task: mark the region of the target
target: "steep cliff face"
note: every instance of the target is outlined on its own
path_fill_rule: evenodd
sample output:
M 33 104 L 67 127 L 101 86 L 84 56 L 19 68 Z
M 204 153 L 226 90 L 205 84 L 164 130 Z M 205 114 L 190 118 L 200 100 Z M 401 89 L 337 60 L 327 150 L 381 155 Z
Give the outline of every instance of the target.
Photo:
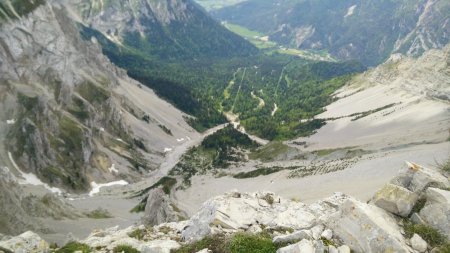
M 75 191 L 87 190 L 92 181 L 110 181 L 120 179 L 132 181 L 142 174 L 158 167 L 164 155 L 164 148 L 176 145 L 176 137 L 193 134 L 183 119 L 183 114 L 155 96 L 153 92 L 127 77 L 125 71 L 118 69 L 103 56 L 100 48 L 95 40 L 85 41 L 81 39 L 76 23 L 67 16 L 68 11 L 57 1 L 47 1 L 20 15 L 13 4 L 1 5 L 5 17 L 0 27 L 0 88 L 1 150 L 2 163 L 13 169 L 14 159 L 19 169 L 37 174 L 40 179 L 49 184 Z M 12 17 L 7 13 L 16 13 Z
M 313 1 L 309 0 L 292 0 L 264 1 L 253 0 L 212 12 L 217 18 L 241 25 L 268 34 L 270 39 L 285 45 L 303 49 L 326 50 L 338 59 L 358 59 L 368 65 L 378 65 L 388 58 L 391 53 L 399 52 L 413 56 L 421 55 L 425 51 L 432 48 L 441 48 L 450 42 L 450 20 L 448 15 L 442 14 L 450 12 L 450 5 L 446 0 L 382 1 L 362 1 L 352 0 L 339 2 L 328 0 Z
M 243 55 L 248 55 L 256 52 L 256 48 L 240 37 L 228 31 L 210 17 L 195 3 L 190 0 L 185 1 L 177 0 L 143 0 L 121 1 L 95 1 L 77 0 L 75 1 L 67 1 L 67 6 L 71 6 L 78 17 L 80 22 L 99 31 L 111 40 L 119 45 L 141 51 L 141 55 L 166 59 L 174 59 L 211 56 L 217 57 Z

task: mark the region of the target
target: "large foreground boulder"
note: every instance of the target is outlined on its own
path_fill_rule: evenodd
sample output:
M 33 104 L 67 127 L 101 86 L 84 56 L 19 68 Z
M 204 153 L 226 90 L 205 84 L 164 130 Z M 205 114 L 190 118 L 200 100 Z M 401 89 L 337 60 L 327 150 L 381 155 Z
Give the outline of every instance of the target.
M 410 252 L 401 233 L 396 221 L 385 211 L 375 206 L 363 203 L 351 198 L 349 198 L 344 204 L 340 206 L 339 212 L 329 219 L 327 226 L 332 229 L 336 237 L 341 239 L 345 244 L 349 245 L 352 250 L 363 253 L 398 252 Z
M 263 225 L 267 227 L 287 227 L 299 230 L 313 227 L 318 222 L 314 211 L 304 204 L 286 200 L 269 193 L 241 194 L 229 193 L 209 200 L 205 203 L 197 214 L 190 219 L 186 227 L 182 232 L 182 239 L 189 241 L 193 241 L 198 240 L 218 229 L 235 231 L 239 229 L 246 230 L 255 225 Z
M 375 205 L 391 213 L 399 215 L 403 217 L 407 217 L 416 203 L 419 197 L 418 194 L 414 193 L 403 187 L 392 184 L 387 184 L 381 189 L 376 193 L 372 200 Z
M 390 183 L 401 186 L 415 193 L 419 193 L 425 190 L 429 187 L 445 188 L 449 188 L 450 184 L 449 179 L 444 176 L 437 171 L 432 169 L 426 168 L 422 166 L 412 163 L 407 162 L 407 168 L 401 170 L 398 174 Z
M 29 231 L 17 236 L 4 241 L 0 241 L 0 248 L 3 248 L 12 252 L 19 253 L 40 253 L 49 251 L 49 244 L 45 241 L 38 235 L 30 231 Z
M 426 195 L 427 201 L 424 207 L 420 212 L 420 217 L 427 223 L 431 226 L 439 230 L 443 234 L 447 236 L 450 240 L 450 191 L 434 188 L 427 188 Z

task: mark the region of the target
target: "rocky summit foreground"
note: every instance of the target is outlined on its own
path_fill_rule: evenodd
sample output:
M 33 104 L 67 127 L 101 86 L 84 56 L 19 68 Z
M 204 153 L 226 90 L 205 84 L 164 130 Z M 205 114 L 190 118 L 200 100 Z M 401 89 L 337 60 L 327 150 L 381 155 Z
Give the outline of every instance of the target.
M 248 193 L 231 192 L 211 199 L 203 204 L 198 213 L 187 220 L 174 223 L 166 223 L 151 227 L 135 226 L 120 230 L 116 227 L 104 230 L 93 231 L 89 237 L 77 243 L 71 241 L 61 249 L 50 249 L 50 245 L 34 233 L 30 231 L 15 237 L 4 237 L 0 242 L 0 249 L 6 252 L 68 252 L 63 250 L 71 247 L 82 252 L 156 252 L 160 253 L 179 252 L 217 252 L 213 250 L 220 248 L 226 250 L 219 252 L 275 252 L 279 253 L 316 252 L 448 252 L 450 236 L 450 181 L 447 172 L 440 172 L 407 162 L 408 167 L 403 169 L 384 187 L 378 191 L 369 203 L 364 203 L 348 195 L 337 193 L 330 197 L 309 205 L 293 200 L 284 199 L 268 192 Z M 249 247 L 268 247 L 263 249 L 253 248 L 249 251 L 244 248 L 252 239 L 256 245 Z M 239 242 L 241 249 L 236 249 L 235 244 L 236 238 L 248 238 Z M 138 251 L 125 251 L 133 249 Z

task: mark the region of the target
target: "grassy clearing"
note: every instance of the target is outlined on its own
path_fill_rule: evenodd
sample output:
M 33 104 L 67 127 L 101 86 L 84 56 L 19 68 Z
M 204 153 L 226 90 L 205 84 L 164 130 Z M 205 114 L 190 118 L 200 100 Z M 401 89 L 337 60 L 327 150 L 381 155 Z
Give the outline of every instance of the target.
M 286 145 L 281 142 L 275 141 L 274 141 L 262 147 L 249 155 L 249 158 L 255 160 L 260 160 L 264 162 L 272 161 L 276 159 L 279 156 L 288 152 L 290 147 Z

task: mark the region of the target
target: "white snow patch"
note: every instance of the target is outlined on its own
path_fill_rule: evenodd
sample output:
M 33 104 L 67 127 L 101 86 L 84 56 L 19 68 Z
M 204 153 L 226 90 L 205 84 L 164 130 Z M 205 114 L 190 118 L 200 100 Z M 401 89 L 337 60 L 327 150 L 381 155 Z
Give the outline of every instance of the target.
M 163 152 L 165 153 L 170 152 L 174 149 L 170 148 L 165 148 Z
M 115 164 L 111 164 L 113 165 L 108 169 L 110 173 L 116 173 L 116 174 L 120 172 L 115 168 Z
M 16 120 L 14 119 L 10 119 L 12 120 L 8 120 L 6 121 L 7 125 L 12 125 L 16 123 Z
M 89 193 L 90 198 L 91 197 L 94 196 L 94 195 L 99 193 L 101 188 L 104 187 L 108 187 L 118 185 L 128 185 L 129 183 L 123 180 L 119 180 L 121 181 L 116 181 L 108 183 L 102 184 L 97 184 L 95 181 L 91 182 L 91 185 L 92 189 Z
M 357 5 L 354 5 L 349 8 L 347 14 L 343 17 L 345 18 L 353 15 L 354 13 L 355 8 L 356 10 Z
M 179 138 L 181 139 L 177 139 L 177 142 L 182 142 L 186 139 L 184 138 Z
M 99 130 L 102 132 L 105 132 L 105 130 L 102 126 Z
M 51 187 L 47 184 L 42 182 L 37 176 L 32 173 L 25 173 L 22 171 L 20 169 L 13 159 L 11 152 L 8 152 L 8 156 L 15 169 L 20 173 L 23 179 L 19 180 L 19 184 L 26 185 L 24 184 L 38 186 L 42 186 L 53 193 L 60 195 L 64 192 L 60 189 L 55 187 Z

